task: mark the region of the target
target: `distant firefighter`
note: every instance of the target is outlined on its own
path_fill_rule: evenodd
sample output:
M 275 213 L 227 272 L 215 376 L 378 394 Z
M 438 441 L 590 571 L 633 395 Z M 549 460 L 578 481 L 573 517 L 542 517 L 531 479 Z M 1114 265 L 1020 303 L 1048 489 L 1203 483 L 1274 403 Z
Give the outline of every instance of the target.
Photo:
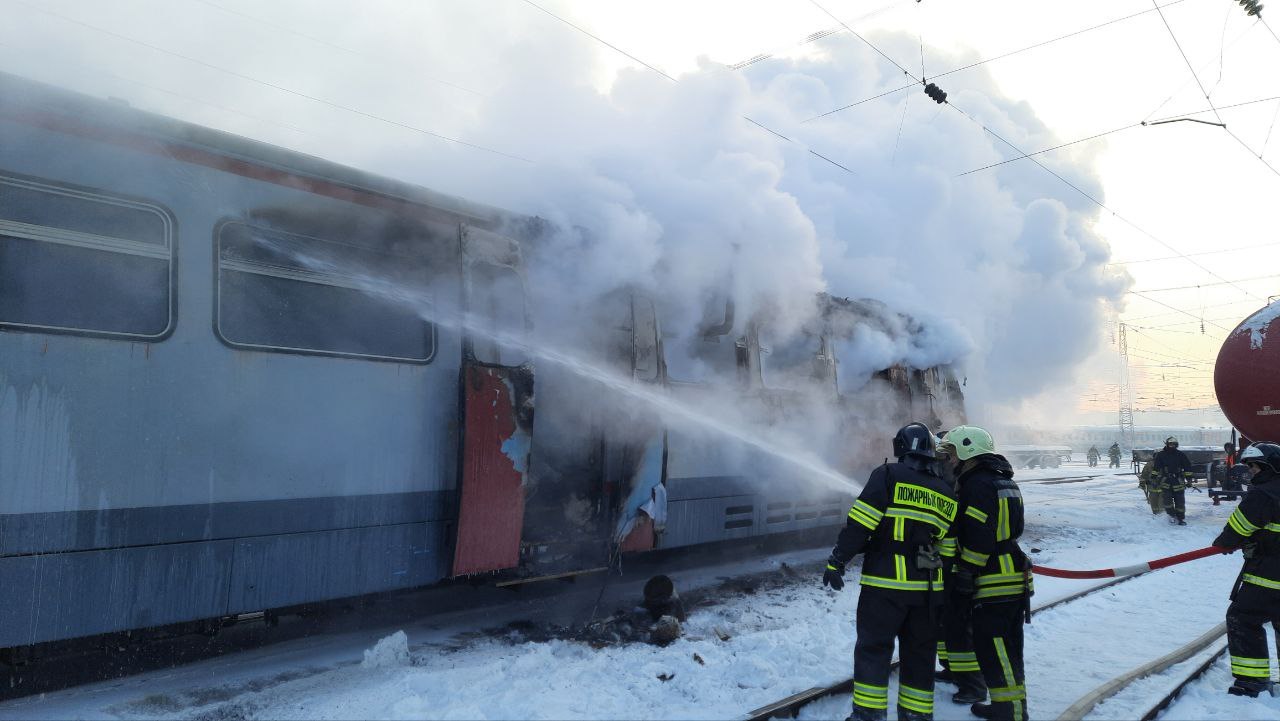
M 1088 465 L 1091 467 L 1096 467 L 1100 459 L 1100 453 L 1095 444 L 1088 449 L 1087 454 Z
M 1153 461 L 1153 472 L 1161 481 L 1165 511 L 1170 516 L 1170 522 L 1185 526 L 1185 496 L 1186 480 L 1192 476 L 1192 465 L 1187 455 L 1178 449 L 1179 444 L 1176 438 L 1171 436 L 1166 439 L 1164 448 L 1155 454 Z
M 1110 463 L 1109 467 L 1114 468 L 1120 468 L 1121 449 L 1118 442 L 1111 445 L 1108 450 L 1108 454 Z

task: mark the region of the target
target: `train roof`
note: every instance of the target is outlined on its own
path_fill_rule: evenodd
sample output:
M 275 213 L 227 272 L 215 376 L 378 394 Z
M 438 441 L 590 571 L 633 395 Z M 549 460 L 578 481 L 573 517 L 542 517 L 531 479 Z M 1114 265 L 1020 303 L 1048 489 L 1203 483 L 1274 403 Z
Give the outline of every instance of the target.
M 125 103 L 95 97 L 0 71 L 0 119 L 43 125 L 57 131 L 115 140 L 127 134 L 184 146 L 235 161 L 247 162 L 278 173 L 319 181 L 397 201 L 444 211 L 476 226 L 493 229 L 508 221 L 528 218 L 512 212 L 438 192 L 419 186 L 241 136 L 135 108 Z

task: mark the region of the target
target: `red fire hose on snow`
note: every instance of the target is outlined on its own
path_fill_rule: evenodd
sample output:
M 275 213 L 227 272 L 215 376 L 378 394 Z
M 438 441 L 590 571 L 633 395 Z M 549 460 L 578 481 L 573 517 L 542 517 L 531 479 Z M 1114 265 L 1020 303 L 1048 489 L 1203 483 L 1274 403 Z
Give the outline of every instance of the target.
M 1031 566 L 1035 574 L 1053 577 L 1079 579 L 1106 578 L 1134 575 L 1175 565 L 1221 553 L 1229 553 L 1235 550 L 1214 546 L 1203 548 L 1134 565 L 1114 568 L 1078 571 L 1058 569 L 1036 565 Z

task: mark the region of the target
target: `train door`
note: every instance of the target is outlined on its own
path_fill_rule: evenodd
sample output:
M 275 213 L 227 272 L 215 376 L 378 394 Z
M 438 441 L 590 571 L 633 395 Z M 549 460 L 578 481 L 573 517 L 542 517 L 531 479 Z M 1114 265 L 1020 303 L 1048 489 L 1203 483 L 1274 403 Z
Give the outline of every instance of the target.
M 524 495 L 533 419 L 533 377 L 531 361 L 527 352 L 528 318 L 519 246 L 514 240 L 463 224 L 460 229 L 462 269 L 462 328 L 461 399 L 462 419 L 458 525 L 453 567 L 454 576 L 514 568 L 519 564 L 525 500 Z
M 666 520 L 666 490 L 665 486 L 666 432 L 662 422 L 653 413 L 641 412 L 632 416 L 624 429 L 616 429 L 606 438 L 604 480 L 607 495 L 617 499 L 611 506 L 615 509 L 612 540 L 623 551 L 640 551 L 653 549 Z M 628 362 L 632 382 L 657 389 L 664 381 L 662 349 L 656 309 L 651 299 L 632 294 L 630 308 L 631 353 Z

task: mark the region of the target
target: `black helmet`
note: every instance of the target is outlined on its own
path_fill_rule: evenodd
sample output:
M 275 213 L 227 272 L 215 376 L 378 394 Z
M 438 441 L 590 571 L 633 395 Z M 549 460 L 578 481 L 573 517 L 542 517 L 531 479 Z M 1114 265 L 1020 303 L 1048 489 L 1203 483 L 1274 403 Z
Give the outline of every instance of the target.
M 1280 472 L 1280 445 L 1265 442 L 1261 443 L 1255 443 L 1240 454 L 1239 462 L 1245 464 L 1256 464 L 1269 469 L 1274 472 Z
M 936 438 L 923 423 L 913 422 L 899 429 L 893 440 L 893 447 L 894 455 L 900 460 L 909 455 L 913 455 L 929 459 L 935 459 Z

